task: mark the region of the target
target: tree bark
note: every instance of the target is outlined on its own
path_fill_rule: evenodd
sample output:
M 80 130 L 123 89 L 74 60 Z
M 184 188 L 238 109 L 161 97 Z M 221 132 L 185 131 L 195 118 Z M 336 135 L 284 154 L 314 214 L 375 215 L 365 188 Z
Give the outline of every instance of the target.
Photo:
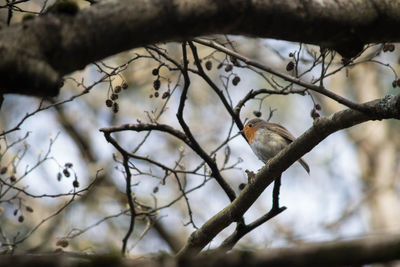
M 258 37 L 273 38 L 319 45 L 336 50 L 346 57 L 355 56 L 366 43 L 375 43 L 400 40 L 400 35 L 396 27 L 400 22 L 400 1 L 382 0 L 359 1 L 355 0 L 284 0 L 280 1 L 264 0 L 200 0 L 196 1 L 186 0 L 165 1 L 161 0 L 121 0 L 99 4 L 83 10 L 74 15 L 49 13 L 40 17 L 4 28 L 0 32 L 0 94 L 15 93 L 43 96 L 52 96 L 57 95 L 62 84 L 62 76 L 83 68 L 88 64 L 128 49 L 161 42 L 186 40 L 196 36 L 208 34 L 234 34 Z
M 211 252 L 200 256 L 188 259 L 183 262 L 173 257 L 166 255 L 158 255 L 151 257 L 143 257 L 136 259 L 123 259 L 113 255 L 91 255 L 72 253 L 65 253 L 57 254 L 53 253 L 37 255 L 10 255 L 0 256 L 0 266 L 5 267 L 34 266 L 58 266 L 69 267 L 86 265 L 89 266 L 113 266 L 117 267 L 121 266 L 142 267 L 185 266 L 223 266 L 227 267 L 234 266 L 290 266 L 294 267 L 307 266 L 360 266 L 365 264 L 380 263 L 385 263 L 400 259 L 400 236 L 384 235 L 379 237 L 370 237 L 356 240 L 331 242 L 313 243 L 305 244 L 301 246 L 290 248 L 268 249 L 256 252 L 246 251 L 234 251 L 228 254 L 218 252 L 214 253 Z

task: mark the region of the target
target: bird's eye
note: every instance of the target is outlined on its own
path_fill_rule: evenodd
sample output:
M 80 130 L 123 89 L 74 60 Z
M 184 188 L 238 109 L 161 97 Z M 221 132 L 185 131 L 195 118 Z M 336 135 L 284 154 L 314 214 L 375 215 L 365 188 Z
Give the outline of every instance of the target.
M 249 128 L 253 127 L 253 124 L 249 123 L 251 124 L 248 124 L 248 127 L 251 127 Z

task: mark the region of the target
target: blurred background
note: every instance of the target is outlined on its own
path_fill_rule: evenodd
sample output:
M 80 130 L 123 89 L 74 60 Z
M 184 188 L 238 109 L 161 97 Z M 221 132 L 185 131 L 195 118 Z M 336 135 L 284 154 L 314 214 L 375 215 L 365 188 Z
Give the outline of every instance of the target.
M 128 207 L 125 192 L 125 177 L 120 155 L 105 139 L 99 128 L 130 123 L 157 122 L 181 129 L 176 117 L 183 80 L 173 65 L 154 50 L 141 48 L 119 54 L 68 76 L 58 98 L 45 100 L 17 95 L 6 95 L 0 114 L 0 132 L 8 131 L 20 124 L 19 129 L 0 136 L 0 252 L 10 249 L 14 244 L 17 251 L 47 251 L 59 248 L 70 251 L 102 253 L 119 251 L 129 225 Z M 400 232 L 399 185 L 399 123 L 393 119 L 366 123 L 331 135 L 304 157 L 312 169 L 309 176 L 297 162 L 283 173 L 280 202 L 287 210 L 249 233 L 237 244 L 236 248 L 249 249 L 286 246 L 306 242 L 331 240 Z M 128 246 L 130 254 L 152 253 L 162 251 L 173 252 L 179 249 L 194 230 L 230 203 L 229 199 L 210 175 L 210 169 L 202 164 L 201 158 L 179 140 L 161 131 L 143 132 L 125 131 L 113 135 L 122 147 L 136 155 L 150 158 L 172 168 L 195 172 L 165 177 L 165 171 L 144 160 L 131 159 L 133 192 L 138 212 L 154 209 L 150 216 L 139 216 Z M 216 161 L 224 178 L 238 194 L 240 183 L 247 183 L 246 169 L 256 172 L 262 165 L 243 138 L 215 92 L 195 72 L 191 72 L 191 81 L 184 113 L 184 117 L 194 136 L 206 152 L 216 151 Z M 397 77 L 399 55 L 397 50 L 388 51 L 381 45 L 373 45 L 347 67 L 343 66 L 340 56 L 331 51 L 326 54 L 327 75 L 324 79 L 325 88 L 356 102 L 364 102 L 399 92 L 392 84 Z M 300 77 L 309 82 L 316 82 L 321 75 L 321 53 L 319 47 L 281 41 L 229 36 L 211 36 L 231 49 L 278 71 Z M 261 94 L 245 104 L 240 114 L 242 121 L 258 116 L 283 125 L 297 137 L 314 124 L 311 114 L 317 102 L 321 107 L 320 116 L 328 116 L 346 107 L 313 92 L 303 94 Z M 233 64 L 230 57 L 211 48 L 196 44 L 205 72 L 221 89 L 233 108 L 251 90 L 301 89 L 267 73 Z M 266 213 L 272 205 L 270 186 L 245 215 L 246 222 L 251 222 Z M 155 48 L 181 64 L 182 54 L 180 43 L 167 43 Z M 24 10 L 39 12 L 43 7 L 44 1 L 28 1 L 18 6 Z M 217 247 L 235 228 L 231 225 L 213 240 L 209 248 Z M 11 23 L 18 23 L 27 12 L 14 12 Z M 192 56 L 189 52 L 189 68 L 196 70 Z M 105 101 L 112 98 L 118 96 L 110 109 Z M 61 101 L 67 102 L 44 110 L 40 109 Z M 2 19 L 7 20 L 7 10 L 0 9 Z M 289 62 L 295 62 L 295 68 L 287 70 Z M 159 80 L 160 88 L 155 90 L 154 80 Z M 187 201 L 182 195 L 182 187 L 186 191 Z M 81 9 L 89 5 L 80 1 Z M 89 93 L 81 94 L 88 87 Z

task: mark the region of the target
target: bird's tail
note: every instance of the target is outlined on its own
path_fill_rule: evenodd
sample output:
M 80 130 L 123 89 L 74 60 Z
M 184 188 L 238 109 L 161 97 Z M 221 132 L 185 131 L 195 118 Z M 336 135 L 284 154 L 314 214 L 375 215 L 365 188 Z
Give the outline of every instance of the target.
M 303 168 L 307 171 L 308 175 L 310 173 L 310 169 L 307 163 L 301 158 L 297 161 L 303 166 Z

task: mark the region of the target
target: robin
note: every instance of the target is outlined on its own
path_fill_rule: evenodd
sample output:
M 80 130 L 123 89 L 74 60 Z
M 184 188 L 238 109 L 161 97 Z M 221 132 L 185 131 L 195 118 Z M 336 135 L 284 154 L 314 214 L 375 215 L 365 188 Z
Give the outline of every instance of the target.
M 260 160 L 267 164 L 269 160 L 296 139 L 288 130 L 279 124 L 271 123 L 261 119 L 256 118 L 247 122 L 243 130 L 241 131 L 245 136 L 253 151 L 257 156 Z M 308 173 L 310 173 L 310 169 L 307 163 L 301 158 L 298 161 Z

